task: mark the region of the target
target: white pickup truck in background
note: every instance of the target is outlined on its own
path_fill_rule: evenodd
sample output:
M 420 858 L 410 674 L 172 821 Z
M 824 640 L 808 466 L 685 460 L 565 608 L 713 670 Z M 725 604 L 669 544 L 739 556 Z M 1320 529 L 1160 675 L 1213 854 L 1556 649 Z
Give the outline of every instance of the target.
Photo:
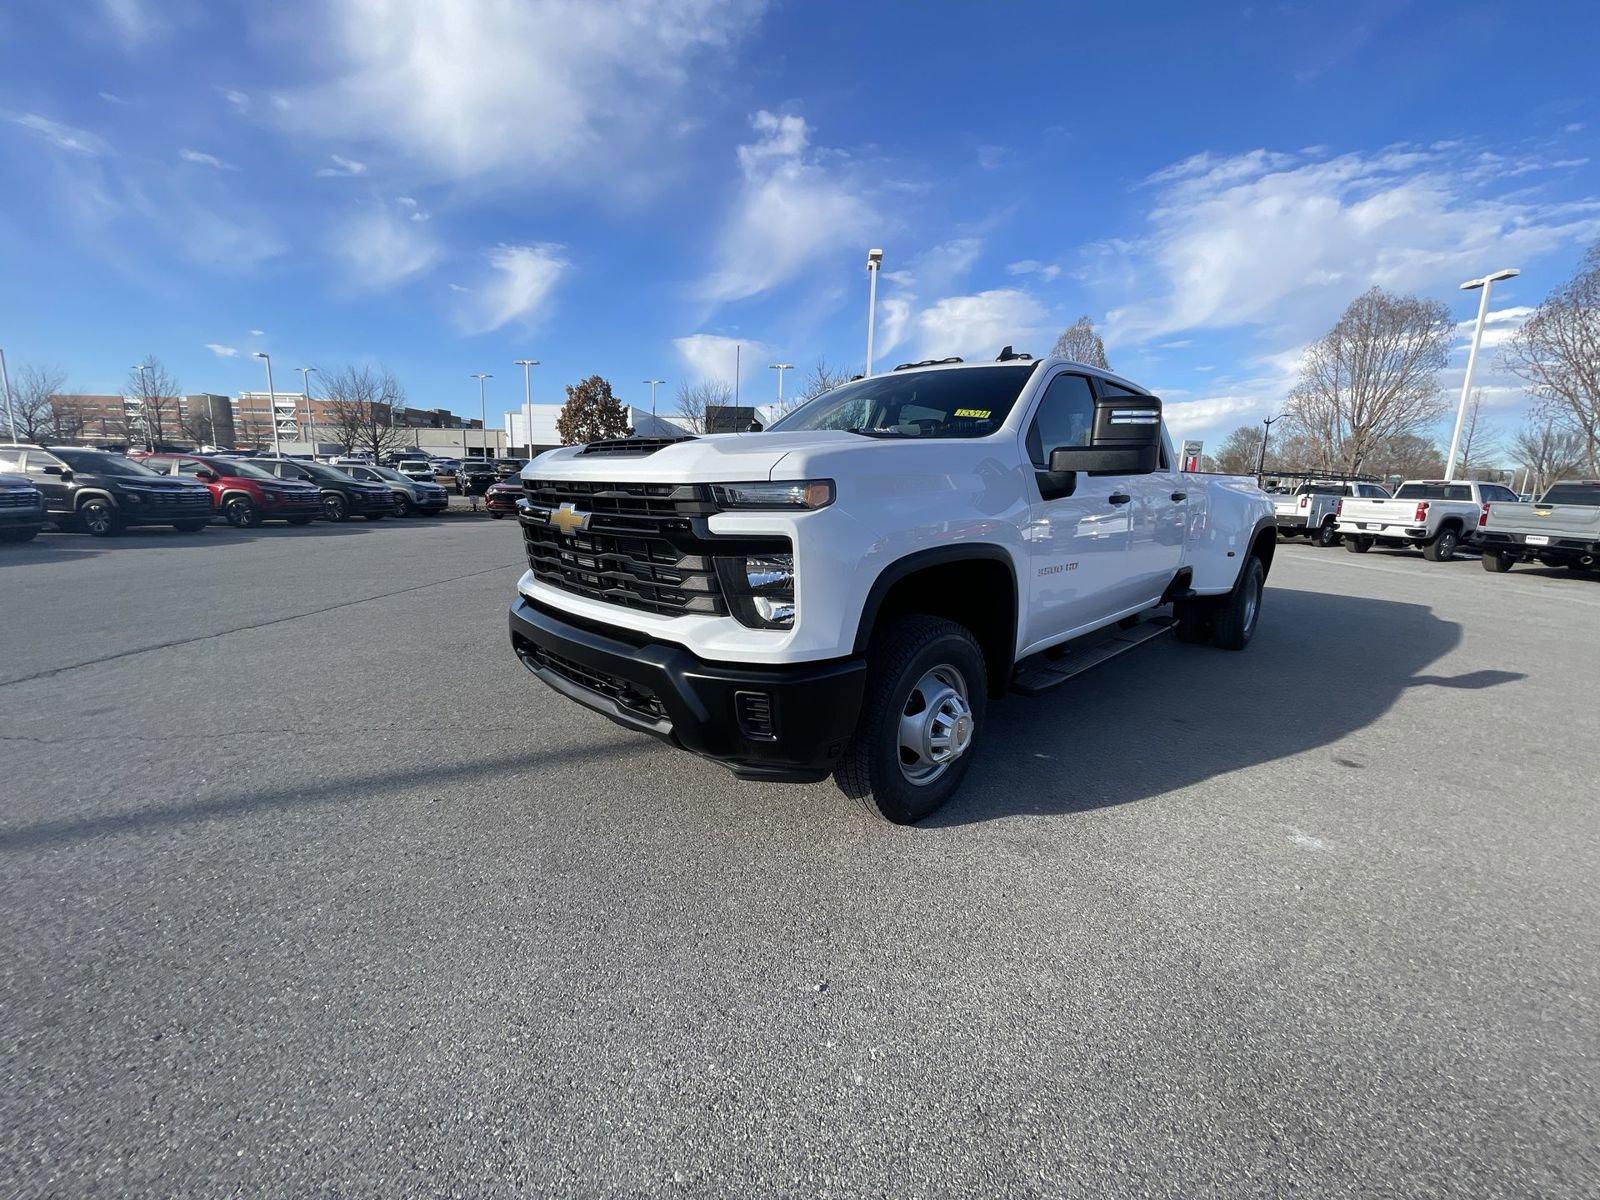
M 1381 499 L 1390 498 L 1389 490 L 1374 482 L 1344 481 L 1308 481 L 1297 486 L 1290 495 L 1274 495 L 1273 501 L 1277 531 L 1280 537 L 1306 536 L 1319 546 L 1330 547 L 1338 543 L 1337 514 L 1340 500 L 1353 497 Z
M 1484 569 L 1496 574 L 1508 571 L 1515 562 L 1535 562 L 1587 573 L 1600 566 L 1600 480 L 1571 480 L 1553 484 L 1536 503 L 1490 503 L 1481 518 L 1477 536 Z
M 1517 503 L 1517 494 L 1503 485 L 1468 481 L 1418 480 L 1402 482 L 1392 498 L 1351 498 L 1340 501 L 1337 516 L 1337 529 L 1348 551 L 1363 554 L 1376 545 L 1391 547 L 1418 546 L 1429 561 L 1449 561 L 1460 545 L 1474 541 L 1485 506 L 1490 503 Z

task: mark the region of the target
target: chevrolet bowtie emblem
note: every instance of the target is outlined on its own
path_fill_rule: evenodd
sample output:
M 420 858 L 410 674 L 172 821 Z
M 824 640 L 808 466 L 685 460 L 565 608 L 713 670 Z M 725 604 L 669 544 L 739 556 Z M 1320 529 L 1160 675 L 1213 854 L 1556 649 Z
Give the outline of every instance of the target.
M 550 525 L 555 526 L 562 534 L 569 536 L 588 527 L 591 514 L 577 511 L 572 503 L 566 502 L 550 512 L 547 519 Z

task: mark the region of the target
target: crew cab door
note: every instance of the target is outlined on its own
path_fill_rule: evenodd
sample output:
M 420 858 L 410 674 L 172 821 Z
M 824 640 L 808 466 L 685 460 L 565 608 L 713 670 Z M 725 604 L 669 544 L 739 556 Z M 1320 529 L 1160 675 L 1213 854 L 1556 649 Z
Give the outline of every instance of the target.
M 67 477 L 69 473 L 64 462 L 43 450 L 31 448 L 23 451 L 21 458 L 23 471 L 29 481 L 44 495 L 47 511 L 54 513 L 72 513 L 71 485 Z
M 1067 370 L 1056 373 L 1046 384 L 1025 435 L 1025 451 L 1032 467 L 1037 490 L 1027 533 L 1030 566 L 1029 599 L 1023 621 L 1025 646 L 1046 642 L 1105 619 L 1109 615 L 1158 597 L 1166 582 L 1154 583 L 1163 563 L 1171 559 L 1166 578 L 1176 571 L 1183 544 L 1183 522 L 1171 497 L 1175 490 L 1170 469 L 1150 474 L 1055 473 L 1049 470 L 1049 455 L 1055 448 L 1092 446 L 1096 411 L 1095 383 L 1088 376 Z

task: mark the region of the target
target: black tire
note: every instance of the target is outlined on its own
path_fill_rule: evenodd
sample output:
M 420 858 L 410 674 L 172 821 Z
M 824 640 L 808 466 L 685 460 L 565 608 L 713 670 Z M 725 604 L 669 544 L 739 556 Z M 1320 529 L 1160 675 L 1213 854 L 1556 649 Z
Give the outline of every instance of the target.
M 222 507 L 222 515 L 229 525 L 236 528 L 253 528 L 261 525 L 262 517 L 260 511 L 248 496 L 234 495 L 225 500 Z
M 91 497 L 77 507 L 78 526 L 93 537 L 108 537 L 118 535 L 123 529 L 122 519 L 116 508 L 104 499 Z
M 341 493 L 327 493 L 322 497 L 324 518 L 333 522 L 346 522 L 350 517 L 348 501 Z
M 1320 526 L 1314 539 L 1316 545 L 1323 548 L 1330 548 L 1340 542 L 1341 536 L 1334 522 L 1330 520 Z
M 401 518 L 411 515 L 414 509 L 408 497 L 401 493 L 394 493 L 393 497 L 395 510 L 394 515 Z
M 1347 552 L 1363 554 L 1369 551 L 1373 544 L 1373 538 L 1361 536 L 1350 536 L 1345 539 L 1344 546 Z
M 1511 569 L 1515 560 L 1512 555 L 1506 552 L 1492 551 L 1484 551 L 1480 561 L 1484 570 L 1493 573 L 1505 573 Z
M 175 522 L 173 526 L 176 531 L 187 533 L 196 533 L 204 530 L 209 524 L 209 520 L 190 520 L 186 521 Z
M 26 528 L 0 531 L 0 543 L 16 544 L 23 543 L 33 540 L 39 532 L 39 528 Z
M 1259 557 L 1251 553 L 1244 562 L 1234 588 L 1215 608 L 1213 642 L 1219 648 L 1236 651 L 1244 649 L 1251 640 L 1257 624 L 1264 595 L 1265 567 Z
M 1433 562 L 1451 561 L 1460 543 L 1460 534 L 1454 526 L 1445 526 L 1439 530 L 1435 537 L 1423 546 L 1422 551 L 1424 558 Z
M 310 516 L 299 515 L 301 516 L 293 516 L 286 518 L 287 523 L 292 526 L 304 526 L 310 523 L 314 518 Z
M 866 691 L 856 731 L 834 773 L 837 786 L 869 813 L 898 824 L 909 824 L 928 816 L 948 801 L 960 785 L 970 765 L 983 724 L 987 682 L 983 653 L 968 629 L 954 622 L 924 614 L 895 618 L 876 633 L 869 659 Z M 901 751 L 902 723 L 924 716 L 920 751 Z M 934 727 L 950 725 L 951 735 L 960 745 L 940 763 L 931 736 Z

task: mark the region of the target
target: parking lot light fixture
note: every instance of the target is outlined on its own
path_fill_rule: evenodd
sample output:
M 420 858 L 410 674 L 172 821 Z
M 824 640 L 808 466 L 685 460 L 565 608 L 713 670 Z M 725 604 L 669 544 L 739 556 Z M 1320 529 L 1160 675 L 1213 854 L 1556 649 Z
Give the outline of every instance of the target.
M 869 275 L 869 314 L 868 312 L 865 376 L 870 378 L 873 373 L 875 317 L 877 277 L 885 253 L 881 248 L 873 248 L 868 251 L 867 267 Z
M 1271 425 L 1282 419 L 1282 415 L 1268 417 L 1263 419 L 1264 430 L 1260 445 L 1257 470 L 1258 484 L 1264 471 L 1264 462 Z
M 485 380 L 494 376 L 490 373 L 474 373 L 471 377 L 478 379 L 480 395 L 480 426 L 483 456 L 487 459 L 489 457 L 487 453 L 488 445 L 486 417 Z
M 773 363 L 768 366 L 777 372 L 776 408 L 779 415 L 783 414 L 783 390 L 784 372 L 793 368 L 793 364 L 781 363 Z
M 531 368 L 540 364 L 540 360 L 526 359 L 519 359 L 514 362 L 523 368 L 525 383 L 525 397 L 523 414 L 525 425 L 524 431 L 526 435 L 526 447 L 529 460 L 533 457 L 531 430 Z
M 12 403 L 12 398 L 8 373 L 5 362 L 4 350 L 0 347 L 0 383 L 3 387 L 6 412 L 12 443 L 17 442 L 17 428 Z
M 1492 286 L 1495 282 L 1515 277 L 1521 272 L 1517 269 L 1505 268 L 1478 279 L 1467 280 L 1460 285 L 1460 291 L 1481 290 L 1480 301 L 1468 356 L 1446 468 L 1445 477 L 1446 482 L 1454 480 L 1457 454 L 1488 309 Z
M 665 382 L 665 380 L 657 379 L 647 379 L 643 381 L 651 387 L 651 407 L 652 421 L 653 427 L 656 417 L 656 389 L 658 385 Z M 656 432 L 655 428 L 652 428 L 652 436 L 655 436 Z
M 307 438 L 311 448 L 311 453 L 315 456 L 314 414 L 309 393 L 309 373 L 318 373 L 318 369 L 313 366 L 302 366 L 295 369 L 302 374 L 302 391 L 306 406 L 307 420 Z
M 275 396 L 270 355 L 266 352 L 256 351 L 252 355 L 265 361 L 268 396 L 268 413 L 273 435 L 273 447 L 275 457 L 281 454 L 275 406 Z

